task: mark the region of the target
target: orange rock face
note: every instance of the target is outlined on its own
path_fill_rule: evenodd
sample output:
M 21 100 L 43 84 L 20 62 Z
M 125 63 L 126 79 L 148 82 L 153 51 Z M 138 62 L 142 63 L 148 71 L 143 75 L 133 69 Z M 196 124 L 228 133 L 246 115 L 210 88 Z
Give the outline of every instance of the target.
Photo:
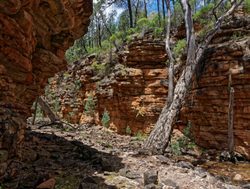
M 187 102 L 181 114 L 181 118 L 184 122 L 186 124 L 188 120 L 191 122 L 196 142 L 200 145 L 207 148 L 215 148 L 223 150 L 227 149 L 228 121 L 229 91 L 229 72 L 232 73 L 232 86 L 234 89 L 234 126 L 235 150 L 250 159 L 250 118 L 249 114 L 250 106 L 250 88 L 249 84 L 250 78 L 250 72 L 249 68 L 250 64 L 250 37 L 249 33 L 250 29 L 250 20 L 248 19 L 233 21 L 226 26 L 224 26 L 222 31 L 213 39 L 212 43 L 207 50 L 205 54 L 204 59 L 197 70 L 196 77 L 194 80 L 193 88 L 189 95 Z
M 83 60 L 78 62 L 70 68 L 68 72 L 57 76 L 51 83 L 50 90 L 54 91 L 56 97 L 61 99 L 61 113 L 64 118 L 75 123 L 101 123 L 102 116 L 105 110 L 109 113 L 110 119 L 110 127 L 120 133 L 124 133 L 128 132 L 134 134 L 140 131 L 148 133 L 155 123 L 160 113 L 162 108 L 166 102 L 167 90 L 166 80 L 168 76 L 166 67 L 164 63 L 167 59 L 162 41 L 148 38 L 134 40 L 125 50 L 121 51 L 118 58 L 120 62 L 110 68 L 106 69 L 101 68 L 101 63 L 110 61 L 104 61 L 105 57 L 91 56 Z M 234 119 L 235 149 L 249 159 L 250 155 L 249 147 L 250 141 L 249 125 L 250 97 L 249 99 L 250 88 L 248 85 L 250 78 L 250 49 L 249 29 L 250 23 L 248 18 L 232 20 L 223 27 L 221 32 L 214 38 L 211 44 L 204 54 L 204 58 L 200 63 L 194 78 L 194 83 L 181 112 L 177 127 L 185 126 L 191 124 L 196 143 L 207 148 L 227 149 L 227 130 L 229 98 L 228 85 L 228 74 L 230 69 L 232 73 L 232 86 L 235 90 Z M 93 97 L 95 104 L 92 116 L 86 114 L 85 106 L 88 101 L 89 95 Z
M 30 113 L 30 109 L 35 98 L 43 92 L 48 78 L 52 76 L 57 72 L 66 67 L 66 62 L 64 59 L 64 52 L 72 44 L 74 40 L 86 33 L 89 22 L 89 18 L 92 12 L 92 0 L 78 0 L 72 1 L 66 0 L 62 1 L 34 0 L 27 0 L 25 1 L 15 0 L 9 1 L 0 1 L 0 150 L 7 150 L 9 157 L 15 156 L 16 147 L 22 140 L 26 119 Z

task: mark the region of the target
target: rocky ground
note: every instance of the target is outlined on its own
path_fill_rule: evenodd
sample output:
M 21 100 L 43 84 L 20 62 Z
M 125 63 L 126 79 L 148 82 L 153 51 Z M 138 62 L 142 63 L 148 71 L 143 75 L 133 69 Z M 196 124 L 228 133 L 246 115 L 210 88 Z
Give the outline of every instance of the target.
M 224 167 L 229 175 L 225 176 L 212 175 L 196 163 L 198 160 L 186 161 L 191 157 L 183 156 L 178 158 L 168 155 L 170 154 L 153 156 L 143 155 L 140 153 L 143 140 L 143 136 L 137 136 L 133 137 L 129 136 L 119 135 L 103 127 L 98 126 L 88 127 L 83 126 L 79 129 L 66 128 L 62 129 L 51 126 L 41 127 L 39 130 L 37 125 L 30 127 L 25 136 L 25 142 L 21 152 L 22 160 L 10 162 L 10 171 L 5 174 L 4 182 L 0 186 L 1 189 L 12 189 L 17 188 L 21 189 L 38 188 L 73 189 L 142 189 L 140 188 L 149 189 L 159 188 L 166 189 L 188 189 L 192 188 L 196 189 L 219 188 L 231 189 L 242 188 L 250 188 L 250 180 L 249 163 L 242 173 L 236 173 L 228 166 Z M 234 181 L 230 182 L 230 176 Z M 211 169 L 213 164 L 209 164 Z M 16 179 L 9 179 L 12 177 Z

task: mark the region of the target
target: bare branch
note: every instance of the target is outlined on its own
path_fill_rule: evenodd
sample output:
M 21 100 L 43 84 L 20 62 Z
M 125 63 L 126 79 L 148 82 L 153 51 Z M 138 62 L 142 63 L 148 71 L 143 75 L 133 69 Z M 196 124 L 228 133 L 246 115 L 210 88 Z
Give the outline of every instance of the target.
M 216 9 L 220 6 L 223 1 L 224 0 L 220 0 L 219 4 L 218 2 L 217 4 L 213 9 L 212 11 L 214 16 L 217 22 L 218 18 L 216 14 Z

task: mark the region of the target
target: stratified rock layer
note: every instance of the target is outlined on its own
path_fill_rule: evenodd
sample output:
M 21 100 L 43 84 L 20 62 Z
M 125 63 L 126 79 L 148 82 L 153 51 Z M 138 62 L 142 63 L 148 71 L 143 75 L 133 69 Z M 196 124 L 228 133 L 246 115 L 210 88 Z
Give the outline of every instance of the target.
M 109 68 L 109 64 L 104 67 L 103 62 L 112 62 L 109 57 L 104 58 L 96 56 L 90 56 L 82 61 L 76 62 L 66 73 L 59 75 L 55 79 L 51 81 L 50 91 L 54 92 L 54 99 L 60 99 L 61 110 L 61 116 L 72 122 L 77 123 L 95 122 L 101 124 L 102 115 L 105 110 L 109 112 L 110 120 L 110 127 L 120 133 L 135 134 L 139 132 L 149 132 L 156 121 L 166 101 L 167 91 L 167 70 L 164 63 L 167 59 L 164 49 L 164 43 L 160 40 L 156 40 L 147 36 L 143 39 L 134 39 L 130 45 L 119 54 L 119 64 L 114 65 Z M 196 143 L 204 147 L 210 148 L 227 149 L 227 130 L 229 98 L 228 85 L 228 74 L 230 69 L 233 69 L 232 86 L 235 90 L 234 121 L 235 147 L 237 151 L 243 154 L 250 160 L 250 125 L 249 123 L 250 99 L 249 95 L 250 91 L 249 78 L 250 80 L 249 43 L 250 45 L 249 31 L 250 21 L 248 17 L 243 18 L 245 19 L 234 18 L 223 27 L 221 32 L 214 38 L 211 44 L 204 54 L 204 58 L 200 63 L 194 78 L 194 83 L 183 108 L 176 126 L 180 128 L 187 125 L 192 126 L 192 130 Z M 89 96 L 92 96 L 95 103 L 94 114 L 94 120 L 90 116 L 86 114 L 86 104 L 89 100 Z M 237 73 L 234 71 L 241 70 Z
M 5 174 L 4 170 L 7 166 L 6 160 L 12 158 L 16 153 L 16 149 L 22 140 L 24 132 L 26 119 L 30 113 L 30 109 L 35 98 L 42 93 L 46 84 L 48 77 L 52 76 L 57 72 L 65 68 L 66 62 L 64 59 L 64 53 L 69 46 L 72 45 L 73 41 L 86 33 L 89 22 L 89 18 L 92 12 L 92 0 L 73 0 L 75 1 L 63 0 L 54 1 L 46 0 L 28 0 L 24 1 L 18 0 L 12 0 L 10 1 L 0 1 L 0 175 Z
M 196 142 L 202 146 L 209 148 L 215 148 L 223 150 L 227 149 L 229 97 L 229 70 L 232 70 L 232 86 L 234 89 L 234 128 L 235 146 L 236 150 L 250 159 L 250 90 L 250 27 L 250 19 L 246 17 L 245 19 L 236 20 L 232 20 L 222 28 L 223 30 L 213 39 L 212 43 L 206 51 L 204 57 L 204 59 L 197 70 L 195 79 L 194 80 L 193 89 L 190 93 L 185 106 L 182 111 L 181 118 L 186 124 L 189 119 L 192 126 Z

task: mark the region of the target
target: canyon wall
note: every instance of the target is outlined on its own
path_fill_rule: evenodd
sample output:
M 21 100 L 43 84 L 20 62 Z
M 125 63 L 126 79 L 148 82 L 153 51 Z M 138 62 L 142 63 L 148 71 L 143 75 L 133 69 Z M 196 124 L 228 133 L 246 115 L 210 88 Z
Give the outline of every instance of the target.
M 235 145 L 236 151 L 244 155 L 250 159 L 250 81 L 250 18 L 246 16 L 245 19 L 234 19 L 232 20 L 222 27 L 222 31 L 217 34 L 212 41 L 212 43 L 206 51 L 204 57 L 196 71 L 196 74 L 192 88 L 186 102 L 187 102 L 181 114 L 181 120 L 186 124 L 189 119 L 191 121 L 196 142 L 202 146 L 209 148 L 215 148 L 223 150 L 227 148 L 228 117 L 229 95 L 229 74 L 231 69 L 232 75 L 232 83 L 231 85 L 234 89 L 234 129 Z
M 89 22 L 89 18 L 92 12 L 92 0 L 59 0 L 55 1 L 45 0 L 12 0 L 10 1 L 0 1 L 0 176 L 6 174 L 6 169 L 8 166 L 8 160 L 15 156 L 21 143 L 24 133 L 27 118 L 30 114 L 32 104 L 37 96 L 43 93 L 48 78 L 53 76 L 57 72 L 67 67 L 64 58 L 64 54 L 68 47 L 73 44 L 74 40 L 86 33 Z
M 110 118 L 109 127 L 115 130 L 119 133 L 136 134 L 139 132 L 150 132 L 160 113 L 162 108 L 166 102 L 167 90 L 167 70 L 165 64 L 167 57 L 164 50 L 164 42 L 161 40 L 153 39 L 152 36 L 146 36 L 142 39 L 135 39 L 124 49 L 120 51 L 117 57 L 107 55 L 103 56 L 93 54 L 86 58 L 73 64 L 66 73 L 62 73 L 50 81 L 50 85 L 48 89 L 50 95 L 48 98 L 51 103 L 53 99 L 59 99 L 57 103 L 51 104 L 53 106 L 60 104 L 59 112 L 63 118 L 73 123 L 83 124 L 90 123 L 102 124 L 101 121 L 104 111 L 108 111 Z M 200 63 L 194 78 L 194 82 L 181 113 L 178 121 L 176 127 L 181 129 L 188 124 L 191 124 L 195 140 L 201 146 L 208 148 L 226 149 L 227 145 L 227 128 L 229 99 L 228 84 L 228 74 L 230 69 L 237 71 L 232 76 L 232 86 L 235 90 L 234 119 L 235 149 L 250 159 L 250 127 L 249 123 L 250 99 L 250 87 L 249 83 L 250 75 L 250 51 L 249 47 L 250 43 L 250 22 L 249 17 L 238 19 L 235 18 L 222 27 L 222 31 L 216 35 L 211 44 L 204 54 L 204 58 Z M 94 102 L 92 116 L 87 112 L 86 105 L 90 100 Z

